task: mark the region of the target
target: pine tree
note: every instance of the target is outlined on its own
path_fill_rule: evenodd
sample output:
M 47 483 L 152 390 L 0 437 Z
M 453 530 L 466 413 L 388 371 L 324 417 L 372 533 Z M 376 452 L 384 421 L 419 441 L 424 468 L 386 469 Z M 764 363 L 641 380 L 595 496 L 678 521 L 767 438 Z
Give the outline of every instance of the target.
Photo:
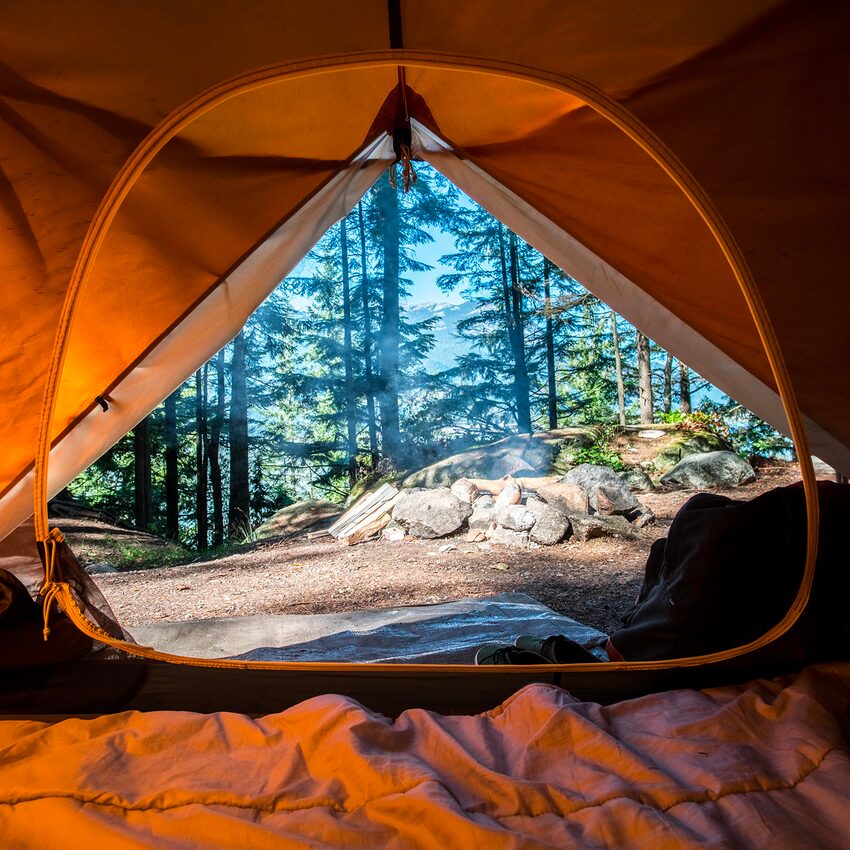
M 152 514 L 151 445 L 149 423 L 149 419 L 146 417 L 138 423 L 133 432 L 134 440 L 134 480 L 135 502 L 135 525 L 142 530 L 149 530 L 151 526 Z
M 652 383 L 650 351 L 649 340 L 645 335 L 638 331 L 637 336 L 637 354 L 639 389 L 640 411 L 640 423 L 649 424 L 653 422 L 654 418 L 653 392 Z
M 208 547 L 208 507 L 207 488 L 208 484 L 207 461 L 207 370 L 206 364 L 195 372 L 196 453 L 196 544 L 199 551 L 205 551 Z
M 250 496 L 247 398 L 246 341 L 244 329 L 235 337 L 229 366 L 231 389 L 229 420 L 230 471 L 228 521 L 228 535 L 232 538 L 241 538 L 250 528 Z
M 165 425 L 165 496 L 166 518 L 166 536 L 170 539 L 176 541 L 180 539 L 179 514 L 179 479 L 178 456 L 179 449 L 177 425 L 177 404 L 180 391 L 179 389 L 166 398 L 164 403 Z
M 216 393 L 215 411 L 209 427 L 208 459 L 213 508 L 212 514 L 213 522 L 213 547 L 220 547 L 224 541 L 223 477 L 221 463 L 221 438 L 226 416 L 225 353 L 223 348 L 215 357 Z

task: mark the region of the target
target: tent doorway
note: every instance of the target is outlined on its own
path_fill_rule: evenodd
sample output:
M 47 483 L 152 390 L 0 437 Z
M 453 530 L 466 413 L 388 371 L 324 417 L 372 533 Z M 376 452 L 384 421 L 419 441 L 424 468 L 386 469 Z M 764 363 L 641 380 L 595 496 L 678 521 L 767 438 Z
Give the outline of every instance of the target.
M 798 410 L 793 402 L 790 383 L 784 371 L 778 347 L 773 339 L 769 322 L 762 310 L 758 294 L 728 232 L 722 224 L 722 220 L 687 173 L 643 127 L 612 101 L 576 81 L 559 80 L 541 75 L 533 83 L 524 78 L 521 72 L 496 65 L 488 66 L 478 65 L 475 70 L 458 70 L 463 63 L 452 63 L 442 59 L 402 55 L 397 52 L 386 58 L 365 57 L 347 66 L 358 64 L 372 68 L 385 68 L 403 61 L 411 68 L 417 68 L 425 78 L 428 72 L 452 71 L 457 73 L 480 74 L 488 78 L 495 75 L 522 85 L 537 86 L 546 90 L 564 93 L 580 91 L 582 108 L 591 104 L 593 115 L 602 115 L 606 121 L 614 121 L 617 130 L 626 132 L 628 142 L 637 144 L 642 156 L 647 157 L 667 182 L 672 178 L 676 191 L 684 194 L 685 199 L 708 226 L 710 233 L 708 240 L 712 247 L 704 249 L 715 254 L 719 250 L 722 261 L 727 270 L 727 284 L 731 267 L 733 281 L 743 288 L 744 301 L 754 313 L 744 323 L 749 327 L 754 322 L 758 332 L 767 347 L 767 357 L 778 392 L 786 401 L 786 411 L 793 432 L 801 449 L 807 444 Z M 166 142 L 181 130 L 189 127 L 192 120 L 216 103 L 232 97 L 243 88 L 246 93 L 259 90 L 258 85 L 281 76 L 281 72 L 276 70 L 217 88 L 207 96 L 178 111 L 161 125 L 148 142 L 143 145 L 116 181 L 93 224 L 85 247 L 79 259 L 58 335 L 47 386 L 45 413 L 42 422 L 40 448 L 37 453 L 34 479 L 36 496 L 36 520 L 37 532 L 42 539 L 46 539 L 46 517 L 44 513 L 45 497 L 48 491 L 47 467 L 48 449 L 53 434 L 57 430 L 67 438 L 56 445 L 63 445 L 66 450 L 73 444 L 67 437 L 73 433 L 81 436 L 85 431 L 81 426 L 94 410 L 87 407 L 88 401 L 81 409 L 73 410 L 73 404 L 62 412 L 58 420 L 54 420 L 54 411 L 57 406 L 63 365 L 66 360 L 73 366 L 73 332 L 87 326 L 85 322 L 72 328 L 71 320 L 77 308 L 81 317 L 85 315 L 84 302 L 77 303 L 79 298 L 93 298 L 96 289 L 85 290 L 86 278 L 95 275 L 95 255 L 106 239 L 108 226 L 118 214 L 119 206 L 126 197 L 135 180 L 139 179 L 157 151 L 162 149 Z M 345 161 L 346 185 L 351 185 L 349 178 L 366 179 L 365 175 L 376 159 L 380 165 L 380 155 L 377 148 L 360 148 L 356 156 Z M 111 393 L 113 400 L 122 400 L 121 390 L 129 386 L 128 379 L 133 376 L 139 379 L 139 368 L 150 365 L 150 357 L 163 353 L 166 343 L 172 340 L 173 335 L 154 340 L 155 348 L 144 352 L 145 359 L 134 361 L 135 369 L 126 374 L 119 375 Z M 432 138 L 420 143 L 424 157 L 429 146 L 438 148 L 441 141 L 453 152 L 464 151 L 468 157 L 471 146 L 466 146 L 459 142 L 449 143 L 440 135 L 432 132 Z M 288 69 L 286 73 L 291 82 L 303 79 L 313 79 L 314 72 L 322 66 L 317 65 L 307 70 L 303 68 Z M 74 392 L 86 395 L 84 381 L 75 386 L 74 381 L 80 381 L 80 373 L 72 367 L 69 374 L 73 380 L 64 382 L 66 387 L 73 387 Z M 805 602 L 805 581 L 804 587 L 792 612 L 779 628 L 787 626 Z M 236 269 L 231 272 L 230 279 L 255 261 L 264 260 L 269 261 L 269 257 L 258 258 L 255 252 Z M 804 474 L 811 503 L 813 505 L 813 477 L 808 469 Z M 204 313 L 199 303 L 194 311 L 185 315 L 185 321 L 190 322 Z M 321 205 L 315 204 L 311 211 L 321 210 L 326 213 L 330 208 L 327 196 L 323 196 Z M 514 182 L 505 178 L 503 182 L 506 186 L 512 182 L 519 186 L 522 182 L 522 169 L 518 169 Z M 331 178 L 311 197 L 313 201 L 333 183 L 335 178 Z M 68 470 L 51 463 L 51 468 L 59 470 L 56 474 L 60 479 Z M 343 181 L 339 179 L 334 185 L 338 198 L 344 196 L 339 191 Z M 813 565 L 812 554 L 807 571 L 807 577 L 809 581 Z M 87 348 L 84 344 L 75 356 L 79 359 Z M 299 212 L 308 211 L 309 203 L 299 207 Z M 716 256 L 707 263 L 712 266 L 719 261 Z M 811 521 L 815 519 L 815 510 L 813 506 L 810 516 Z M 435 161 L 440 151 L 431 150 Z M 689 660 L 685 663 L 702 663 L 695 659 Z M 528 155 L 523 153 L 523 161 L 528 163 Z M 484 157 L 487 153 L 478 151 L 478 157 Z M 757 371 L 765 372 L 763 362 Z M 74 462 L 78 462 L 82 452 L 77 454 Z M 607 274 L 609 269 L 602 265 L 602 271 Z M 52 549 L 54 543 L 48 542 L 48 548 Z M 615 281 L 615 289 L 622 284 Z M 280 261 L 278 256 L 271 265 Z M 99 440 L 95 440 L 89 445 L 95 445 Z M 803 455 L 807 457 L 809 452 L 803 451 Z M 772 633 L 766 640 L 776 636 Z M 446 107 L 446 116 L 451 113 Z M 220 286 L 217 291 L 225 291 Z M 573 108 L 566 111 L 572 114 Z M 536 204 L 533 209 L 540 210 Z M 452 138 L 447 132 L 445 137 Z M 554 172 L 548 172 L 550 178 Z M 209 303 L 205 297 L 204 304 Z

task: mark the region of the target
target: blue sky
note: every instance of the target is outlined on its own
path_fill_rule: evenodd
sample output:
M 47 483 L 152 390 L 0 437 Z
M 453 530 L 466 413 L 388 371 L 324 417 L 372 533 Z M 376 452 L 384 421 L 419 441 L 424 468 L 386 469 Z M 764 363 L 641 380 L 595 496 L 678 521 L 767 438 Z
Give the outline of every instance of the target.
M 436 280 L 439 275 L 450 270 L 439 262 L 439 257 L 452 252 L 453 248 L 453 240 L 449 234 L 435 228 L 428 228 L 428 232 L 433 236 L 434 242 L 419 246 L 416 250 L 417 259 L 433 267 L 431 271 L 407 273 L 413 283 L 413 287 L 407 303 L 412 305 L 426 303 L 445 303 L 460 304 L 464 300 L 457 291 L 448 293 L 443 292 L 436 286 Z

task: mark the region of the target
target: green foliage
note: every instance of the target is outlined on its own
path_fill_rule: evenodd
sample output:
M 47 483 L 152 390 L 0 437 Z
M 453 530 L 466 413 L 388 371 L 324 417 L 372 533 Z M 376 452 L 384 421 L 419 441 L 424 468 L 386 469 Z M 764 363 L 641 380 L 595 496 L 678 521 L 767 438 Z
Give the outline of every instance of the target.
M 744 458 L 749 458 L 757 455 L 788 460 L 796 458 L 793 442 L 741 405 L 730 399 L 725 402 L 708 402 L 703 405 L 702 414 L 721 421 L 726 432 L 720 434 L 732 445 L 734 450 Z
M 609 467 L 618 472 L 625 468 L 621 454 L 614 449 L 611 444 L 616 433 L 611 426 L 599 428 L 599 434 L 591 445 L 578 448 L 572 451 L 572 462 L 577 465 L 585 463 Z
M 731 441 L 731 433 L 728 421 L 717 409 L 705 408 L 687 414 L 677 411 L 661 414 L 660 422 L 675 424 L 682 430 L 697 431 L 708 431 L 727 441 Z
M 162 567 L 175 566 L 188 563 L 197 557 L 195 553 L 181 547 L 169 546 L 117 543 L 113 566 L 121 571 L 140 570 Z

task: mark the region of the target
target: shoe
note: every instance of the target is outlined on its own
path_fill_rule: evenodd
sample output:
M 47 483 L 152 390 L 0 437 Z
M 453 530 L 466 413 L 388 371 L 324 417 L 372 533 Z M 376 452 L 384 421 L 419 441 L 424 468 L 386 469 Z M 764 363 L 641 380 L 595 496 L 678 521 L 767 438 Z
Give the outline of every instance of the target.
M 551 663 L 547 658 L 538 652 L 501 644 L 485 644 L 476 651 L 475 660 L 475 665 L 514 665 L 537 664 L 547 664 Z
M 544 638 L 530 635 L 521 635 L 515 639 L 515 647 L 518 651 L 529 652 L 542 656 L 548 663 L 559 664 L 582 663 L 600 663 L 600 659 L 576 642 L 561 635 L 556 635 Z

